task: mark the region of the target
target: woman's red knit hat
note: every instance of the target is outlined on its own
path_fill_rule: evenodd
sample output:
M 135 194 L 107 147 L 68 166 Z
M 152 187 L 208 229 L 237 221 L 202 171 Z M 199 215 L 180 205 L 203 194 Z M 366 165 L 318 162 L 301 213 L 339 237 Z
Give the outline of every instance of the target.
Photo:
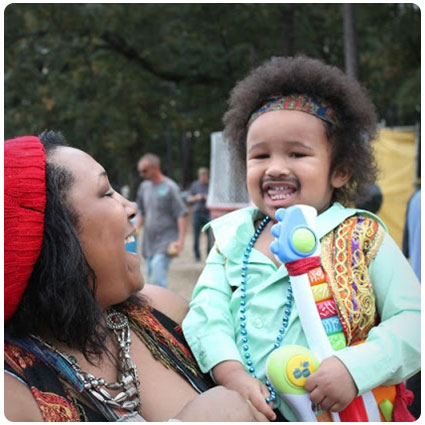
M 26 136 L 5 141 L 4 148 L 4 270 L 5 277 L 4 282 L 4 314 L 5 322 L 13 316 L 25 290 L 35 263 L 40 253 L 42 244 L 44 227 L 44 214 L 46 198 L 45 172 L 46 158 L 44 148 L 38 137 Z

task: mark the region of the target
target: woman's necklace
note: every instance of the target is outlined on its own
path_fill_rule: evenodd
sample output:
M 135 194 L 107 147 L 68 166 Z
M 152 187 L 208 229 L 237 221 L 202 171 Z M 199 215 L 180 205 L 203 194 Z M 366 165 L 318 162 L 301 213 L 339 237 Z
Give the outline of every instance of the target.
M 106 319 L 107 327 L 112 330 L 117 340 L 119 346 L 118 357 L 119 365 L 118 382 L 106 383 L 104 378 L 98 378 L 91 374 L 83 371 L 74 357 L 60 351 L 44 341 L 39 337 L 35 337 L 40 341 L 57 352 L 70 363 L 84 387 L 89 393 L 99 401 L 113 408 L 120 408 L 131 412 L 136 411 L 140 411 L 141 400 L 140 393 L 140 384 L 138 376 L 136 364 L 131 360 L 130 353 L 131 339 L 128 318 L 123 314 L 114 310 L 109 310 Z M 110 394 L 108 390 L 122 390 L 118 394 L 114 396 Z
M 246 301 L 247 295 L 247 272 L 250 255 L 256 241 L 270 220 L 270 216 L 266 216 L 262 221 L 248 244 L 244 254 L 243 264 L 241 276 L 242 277 L 241 286 L 240 317 L 240 324 L 244 355 L 248 372 L 255 378 L 257 378 L 254 365 L 251 358 L 250 349 L 248 344 L 249 340 L 246 326 L 247 316 L 247 305 Z M 273 349 L 279 348 L 288 325 L 292 307 L 293 298 L 291 284 L 289 283 L 287 298 L 285 305 L 284 315 L 282 320 L 282 324 L 275 342 Z M 269 390 L 271 396 L 266 398 L 267 403 L 269 403 L 276 400 L 276 392 L 267 378 L 265 384 Z

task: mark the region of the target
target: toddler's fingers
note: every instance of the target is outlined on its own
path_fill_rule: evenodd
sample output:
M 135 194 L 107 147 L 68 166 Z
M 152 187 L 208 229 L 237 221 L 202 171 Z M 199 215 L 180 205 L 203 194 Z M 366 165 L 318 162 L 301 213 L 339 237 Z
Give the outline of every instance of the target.
M 317 405 L 321 405 L 323 409 L 322 403 L 324 401 L 325 397 L 325 396 L 321 390 L 316 386 L 310 393 L 310 399 L 313 404 Z
M 270 403 L 271 405 L 267 404 L 265 398 L 269 396 L 268 390 L 266 397 L 262 392 L 258 392 L 255 394 L 251 395 L 250 400 L 255 407 L 266 416 L 268 420 L 273 420 L 276 418 L 276 414 L 274 412 L 272 408 L 272 403 Z

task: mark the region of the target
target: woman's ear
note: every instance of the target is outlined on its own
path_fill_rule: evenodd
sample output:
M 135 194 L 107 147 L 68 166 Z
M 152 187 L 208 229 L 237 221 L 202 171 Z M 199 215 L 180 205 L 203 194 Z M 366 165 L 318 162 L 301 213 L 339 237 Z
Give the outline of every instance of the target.
M 343 168 L 338 168 L 332 173 L 331 180 L 331 184 L 333 188 L 339 188 L 343 186 L 349 181 L 351 177 L 351 173 L 347 169 Z

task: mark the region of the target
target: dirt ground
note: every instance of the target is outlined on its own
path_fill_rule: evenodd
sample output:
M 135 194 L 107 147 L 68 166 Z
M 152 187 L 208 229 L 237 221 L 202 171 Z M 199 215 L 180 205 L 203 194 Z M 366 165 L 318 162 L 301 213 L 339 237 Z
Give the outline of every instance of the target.
M 177 293 L 189 301 L 191 299 L 192 291 L 203 268 L 206 256 L 207 238 L 205 234 L 201 234 L 200 243 L 200 249 L 202 258 L 200 262 L 196 262 L 194 258 L 193 249 L 192 217 L 190 214 L 185 240 L 184 248 L 180 256 L 173 259 L 170 266 L 168 278 L 169 280 L 169 289 Z M 142 259 L 142 271 L 147 283 L 145 268 Z

